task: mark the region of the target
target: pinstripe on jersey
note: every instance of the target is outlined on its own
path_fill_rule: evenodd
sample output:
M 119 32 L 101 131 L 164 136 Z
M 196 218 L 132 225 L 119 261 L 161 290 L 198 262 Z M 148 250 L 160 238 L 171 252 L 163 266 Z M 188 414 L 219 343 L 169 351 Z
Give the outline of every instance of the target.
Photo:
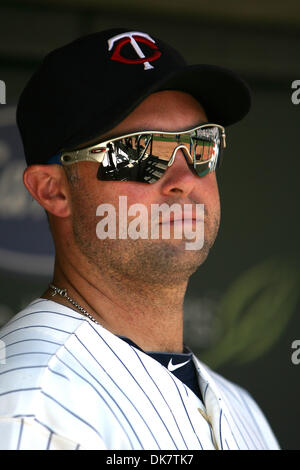
M 263 414 L 248 393 L 212 371 L 193 356 L 199 376 L 199 383 L 205 406 L 191 390 L 158 362 L 143 352 L 69 308 L 48 300 L 36 299 L 0 330 L 0 338 L 6 344 L 6 364 L 0 364 L 0 449 L 143 449 L 148 450 L 255 449 L 279 449 L 278 443 Z

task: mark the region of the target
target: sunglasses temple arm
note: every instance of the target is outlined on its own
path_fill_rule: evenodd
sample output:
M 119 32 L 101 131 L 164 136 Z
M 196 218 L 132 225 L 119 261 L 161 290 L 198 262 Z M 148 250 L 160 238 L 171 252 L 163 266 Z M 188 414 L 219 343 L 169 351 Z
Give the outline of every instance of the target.
M 225 131 L 222 131 L 223 148 L 225 149 L 226 147 L 226 136 Z

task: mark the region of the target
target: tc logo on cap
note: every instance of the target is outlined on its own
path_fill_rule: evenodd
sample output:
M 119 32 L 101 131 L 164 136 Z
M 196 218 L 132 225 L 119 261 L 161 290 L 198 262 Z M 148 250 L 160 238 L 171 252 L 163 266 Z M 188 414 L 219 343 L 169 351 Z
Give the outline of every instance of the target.
M 158 49 L 154 41 L 148 34 L 139 32 L 126 32 L 113 37 L 108 40 L 108 51 L 112 50 L 116 42 L 115 49 L 110 59 L 128 64 L 144 64 L 144 70 L 147 70 L 155 68 L 149 63 L 154 61 L 160 57 L 161 53 Z M 130 59 L 122 56 L 121 54 L 123 46 L 128 43 L 131 44 L 137 54 L 139 58 L 135 59 Z M 143 43 L 150 47 L 154 51 L 152 56 L 146 57 L 140 47 L 138 43 Z

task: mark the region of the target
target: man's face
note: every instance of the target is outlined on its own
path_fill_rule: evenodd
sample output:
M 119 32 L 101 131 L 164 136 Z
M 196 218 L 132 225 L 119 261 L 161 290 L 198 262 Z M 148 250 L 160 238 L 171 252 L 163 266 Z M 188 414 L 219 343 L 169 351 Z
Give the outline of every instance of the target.
M 73 165 L 71 171 L 76 182 L 70 184 L 72 204 L 72 226 L 73 240 L 80 251 L 86 258 L 90 267 L 103 275 L 112 277 L 119 280 L 147 280 L 152 284 L 172 284 L 176 282 L 187 281 L 189 277 L 205 260 L 216 238 L 220 221 L 220 203 L 216 175 L 212 172 L 203 177 L 199 177 L 190 170 L 181 150 L 178 150 L 174 162 L 167 170 L 161 179 L 151 184 L 126 181 L 98 181 L 97 174 L 99 164 L 92 162 L 81 162 Z M 152 239 L 150 233 L 147 239 L 133 239 L 128 236 L 124 239 L 118 239 L 119 203 L 119 196 L 127 196 L 127 208 L 136 203 L 142 204 L 147 209 L 149 226 L 151 222 L 151 208 L 153 204 L 166 204 L 170 206 L 175 203 L 180 204 L 183 210 L 186 203 L 195 210 L 197 204 L 204 204 L 205 221 L 204 230 L 204 246 L 197 250 L 186 250 L 186 238 L 174 238 L 174 227 L 170 227 L 170 239 Z M 108 134 L 115 136 L 147 129 L 151 130 L 178 131 L 194 127 L 203 122 L 207 122 L 207 118 L 201 105 L 190 95 L 177 91 L 164 91 L 152 94 L 146 99 L 123 121 Z M 96 215 L 97 207 L 102 204 L 111 204 L 116 210 L 117 238 L 98 239 L 96 232 L 96 227 L 101 218 Z M 134 217 L 128 216 L 128 226 Z

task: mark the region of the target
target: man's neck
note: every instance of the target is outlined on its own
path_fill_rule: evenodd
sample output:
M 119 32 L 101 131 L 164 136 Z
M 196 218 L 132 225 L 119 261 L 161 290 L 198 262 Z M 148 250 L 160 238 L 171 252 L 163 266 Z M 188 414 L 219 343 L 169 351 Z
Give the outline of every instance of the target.
M 53 284 L 59 288 L 67 290 L 69 296 L 94 317 L 97 322 L 112 333 L 129 338 L 144 350 L 149 351 L 182 352 L 183 348 L 183 303 L 187 282 L 175 283 L 171 286 L 151 285 L 141 279 L 133 283 L 118 279 L 109 278 L 101 279 L 98 275 L 96 283 L 94 276 L 92 281 L 86 277 L 79 276 L 78 272 L 66 273 L 61 270 L 58 264 L 56 264 L 53 280 Z M 52 296 L 53 292 L 48 290 L 41 296 L 57 302 L 80 312 L 67 299 L 58 295 Z

